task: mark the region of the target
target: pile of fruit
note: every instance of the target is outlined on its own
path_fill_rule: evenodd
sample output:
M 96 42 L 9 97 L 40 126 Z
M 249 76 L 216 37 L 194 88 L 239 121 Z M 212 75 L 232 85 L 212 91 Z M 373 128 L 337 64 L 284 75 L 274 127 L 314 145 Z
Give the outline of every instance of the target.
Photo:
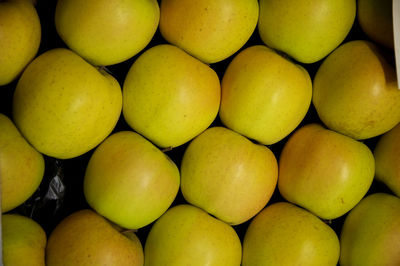
M 184 266 L 331 265 L 400 265 L 400 93 L 395 72 L 391 0 L 19 0 L 0 0 L 0 162 L 3 265 L 109 265 Z

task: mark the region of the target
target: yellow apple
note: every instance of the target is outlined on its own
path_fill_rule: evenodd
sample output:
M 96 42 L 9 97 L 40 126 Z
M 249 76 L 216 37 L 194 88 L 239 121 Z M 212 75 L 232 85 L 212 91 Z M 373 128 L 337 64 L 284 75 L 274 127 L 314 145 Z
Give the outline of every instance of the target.
M 284 52 L 300 62 L 305 63 L 313 63 L 323 58 L 336 48 L 345 38 L 349 32 L 355 19 L 356 11 L 356 0 L 260 0 L 260 10 L 258 26 L 260 37 L 265 44 L 270 47 Z
M 275 143 L 284 138 L 297 127 L 305 116 L 311 103 L 312 93 L 312 85 L 310 76 L 305 69 L 284 58 L 266 46 L 259 45 L 246 48 L 234 58 L 226 70 L 222 80 L 222 89 L 221 106 L 219 115 L 223 124 L 235 131 L 259 142 L 267 145 Z
M 150 41 L 155 33 L 158 26 L 160 13 L 157 0 L 137 0 L 133 1 L 115 0 L 111 1 L 107 0 L 58 0 L 55 15 L 55 22 L 57 31 L 68 47 L 76 52 L 90 62 L 96 65 L 110 65 L 122 62 L 132 57 L 141 51 Z
M 362 29 L 368 36 L 370 38 L 376 42 L 389 48 L 393 49 L 394 46 L 393 33 L 392 2 L 392 0 L 358 0 L 357 7 L 358 21 Z
M 145 266 L 158 266 L 163 265 L 186 266 L 239 266 L 241 262 L 241 245 L 240 240 L 233 228 L 227 224 L 209 215 L 199 208 L 186 204 L 176 206 L 170 209 L 155 222 L 148 235 L 145 246 Z
M 136 235 L 130 231 L 119 230 L 105 219 L 91 210 L 86 209 L 74 213 L 62 220 L 50 235 L 46 249 L 46 266 L 69 265 L 97 265 L 142 266 L 144 257 L 142 245 Z
M 344 222 L 340 238 L 341 247 L 340 264 L 342 266 L 360 265 L 367 266 L 385 265 L 386 266 L 396 266 L 400 265 L 400 199 L 392 195 L 381 193 L 376 193 L 365 198 L 349 213 Z
M 31 1 L 27 0 L 8 0 L 6 1 L 0 1 L 0 34 L 1 38 L 0 45 L 0 86 L 7 84 L 17 78 L 29 62 L 33 59 L 37 52 L 40 44 L 41 36 L 41 27 L 38 15 Z
M 96 149 L 89 161 L 84 178 L 84 194 L 89 205 L 102 215 L 113 222 L 125 228 L 137 229 L 149 224 L 162 215 L 168 208 L 175 198 L 179 189 L 180 179 L 179 171 L 175 164 L 163 153 L 147 140 L 135 132 L 121 131 L 110 136 Z
M 318 70 L 315 77 L 313 85 L 313 103 L 317 111 L 319 116 L 325 125 L 331 129 L 356 139 L 365 139 L 377 136 L 386 132 L 400 122 L 400 91 L 397 87 L 396 73 L 392 66 L 387 63 L 376 46 L 368 41 L 358 40 L 360 41 L 352 41 L 342 45 L 326 58 Z
M 340 217 L 354 207 L 363 197 L 367 192 L 372 183 L 375 171 L 373 154 L 366 145 L 351 138 L 328 129 L 316 124 L 310 124 L 297 129 L 285 144 L 281 153 L 279 161 L 279 168 L 278 187 L 281 194 L 285 199 L 307 209 L 323 219 L 334 219 Z
M 213 63 L 221 61 L 232 55 L 242 47 L 248 40 L 255 29 L 258 19 L 258 0 L 253 0 L 162 0 L 161 5 L 160 28 L 161 33 L 167 41 L 181 48 L 190 54 L 207 63 Z
M 119 119 L 122 106 L 122 96 L 121 89 L 117 81 L 105 71 L 96 69 L 70 50 L 60 48 L 48 51 L 35 59 L 26 69 L 19 80 L 14 94 L 13 105 L 14 121 L 24 137 L 40 152 L 53 157 L 65 159 L 78 156 L 94 148 L 110 134 Z
M 327 225 L 317 217 L 305 210 L 287 202 L 279 202 L 269 206 L 259 213 L 251 222 L 245 234 L 243 244 L 243 266 L 259 266 L 263 265 L 290 266 L 296 265 L 319 266 L 336 266 L 339 259 L 340 247 L 339 241 L 335 232 Z
M 45 266 L 45 259 L 46 235 L 40 225 L 30 218 L 15 214 L 6 214 L 1 216 L 2 222 L 2 244 L 3 258 L 2 265 L 23 266 L 27 265 L 34 266 Z
M 206 130 L 192 141 L 184 153 L 181 165 L 181 188 L 184 198 L 190 203 L 203 209 L 226 223 L 234 225 L 245 222 L 257 214 L 268 202 L 276 186 L 278 175 L 278 166 L 274 154 L 267 147 L 253 143 L 244 137 L 233 131 L 222 127 L 214 127 Z
M 189 55 L 182 50 L 172 45 L 158 45 L 146 51 L 134 62 L 125 79 L 123 89 L 123 114 L 128 124 L 136 131 L 160 147 L 174 147 L 184 144 L 206 129 L 213 121 L 217 115 L 219 107 L 221 90 L 218 77 L 214 70 L 205 64 Z
M 398 90 L 395 70 L 384 59 L 375 45 L 367 41 L 352 41 L 342 45 L 326 58 L 316 73 L 313 86 L 313 103 L 317 111 L 319 116 L 326 126 L 331 129 L 356 139 L 366 139 L 380 135 L 392 129 L 396 124 L 400 122 L 400 90 Z
M 375 175 L 376 179 L 382 182 L 388 186 L 396 195 L 400 197 L 400 124 L 399 124 L 382 136 L 380 138 L 376 145 L 374 152 L 375 162 L 376 166 L 376 170 Z
M 0 113 L 0 168 L 1 208 L 2 212 L 6 212 L 18 206 L 28 199 L 35 191 L 39 186 L 43 178 L 45 166 L 43 156 L 32 147 L 21 135 L 18 130 L 10 119 L 4 115 Z

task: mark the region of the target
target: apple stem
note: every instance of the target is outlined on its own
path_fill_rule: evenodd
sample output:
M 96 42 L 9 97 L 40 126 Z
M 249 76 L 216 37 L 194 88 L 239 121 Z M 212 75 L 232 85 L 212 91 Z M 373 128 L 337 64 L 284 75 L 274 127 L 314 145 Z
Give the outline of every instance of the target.
M 167 152 L 172 150 L 173 148 L 174 147 L 171 146 L 167 147 L 161 150 L 163 153 Z
M 139 230 L 135 229 L 125 229 L 119 232 L 123 233 L 127 233 L 131 232 L 135 233 Z
M 331 225 L 332 224 L 332 220 L 328 219 L 330 220 L 324 220 L 326 219 L 323 220 L 326 224 Z

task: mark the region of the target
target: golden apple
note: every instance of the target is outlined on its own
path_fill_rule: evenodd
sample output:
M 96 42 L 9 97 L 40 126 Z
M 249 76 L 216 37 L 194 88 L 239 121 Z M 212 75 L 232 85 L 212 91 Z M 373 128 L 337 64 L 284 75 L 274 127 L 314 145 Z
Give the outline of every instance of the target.
M 305 69 L 284 58 L 271 49 L 265 46 L 257 45 L 244 50 L 235 57 L 229 65 L 222 79 L 222 90 L 221 105 L 219 115 L 223 124 L 235 131 L 259 142 L 267 145 L 275 143 L 284 138 L 297 127 L 305 116 L 311 103 L 312 93 L 312 85 L 310 76 Z
M 158 45 L 144 52 L 134 63 L 130 69 L 124 82 L 123 91 L 123 115 L 128 124 L 136 131 L 160 147 L 174 147 L 184 144 L 205 130 L 213 121 L 217 115 L 219 107 L 221 90 L 218 77 L 214 70 L 205 64 L 189 55 L 182 50 L 172 45 Z
M 336 48 L 345 38 L 349 32 L 355 19 L 356 11 L 356 0 L 260 0 L 260 11 L 258 25 L 259 33 L 262 40 L 267 46 L 284 52 L 300 62 L 305 63 L 313 63 L 323 58 Z
M 96 69 L 70 50 L 58 48 L 46 52 L 34 60 L 26 69 L 19 80 L 14 94 L 13 105 L 14 121 L 24 137 L 40 152 L 49 156 L 64 159 L 78 156 L 94 148 L 110 134 L 119 119 L 122 106 L 122 95 L 120 86 L 114 78 L 103 70 Z
M 27 265 L 34 266 L 45 266 L 45 260 L 46 234 L 39 224 L 30 218 L 15 214 L 3 214 L 1 218 L 2 220 L 2 252 L 3 258 L 2 265 L 23 266 Z
M 221 61 L 232 55 L 242 47 L 249 39 L 256 27 L 258 19 L 258 0 L 253 0 L 161 0 L 160 30 L 163 37 L 169 42 L 181 48 L 190 54 L 207 63 L 213 63 Z
M 340 238 L 341 247 L 340 264 L 342 266 L 360 265 L 367 266 L 374 266 L 378 265 L 395 266 L 400 265 L 400 199 L 392 195 L 381 193 L 376 193 L 365 198 L 349 213 L 344 222 Z
M 145 266 L 158 266 L 163 265 L 186 266 L 239 266 L 241 262 L 241 245 L 240 240 L 233 228 L 227 224 L 209 215 L 199 208 L 186 204 L 176 206 L 170 209 L 155 222 L 148 235 L 145 245 Z
M 375 148 L 374 153 L 376 168 L 375 176 L 377 180 L 381 181 L 389 187 L 396 195 L 400 197 L 400 124 L 399 124 L 382 136 L 380 138 Z
M 394 41 L 392 9 L 393 0 L 358 0 L 357 7 L 358 21 L 363 31 L 367 34 L 369 38 L 380 44 L 392 49 L 394 48 Z
M 113 0 L 58 0 L 55 15 L 55 23 L 57 31 L 68 47 L 90 62 L 96 65 L 110 65 L 119 63 L 132 57 L 141 51 L 150 41 L 155 33 L 158 26 L 160 13 L 157 0 L 137 0 L 133 1 Z
M 18 206 L 27 200 L 35 191 L 39 186 L 43 178 L 45 165 L 43 156 L 32 147 L 21 135 L 18 130 L 10 119 L 4 115 L 0 113 L 0 168 L 1 208 L 2 212 L 6 212 Z
M 40 44 L 41 36 L 41 27 L 38 15 L 33 5 L 32 1 L 26 0 L 9 0 L 5 1 L 0 1 L 0 34 L 1 38 L 0 45 L 0 86 L 7 84 L 17 78 L 29 62 L 33 59 L 37 52 Z
M 62 220 L 53 231 L 49 237 L 46 249 L 46 266 L 69 265 L 73 266 L 78 265 L 98 265 L 139 266 L 143 266 L 143 249 L 140 241 L 134 233 L 130 231 L 119 230 L 105 219 L 91 210 L 86 209 L 74 213 Z
M 358 40 L 343 44 L 327 57 L 317 71 L 313 85 L 313 103 L 323 123 L 331 129 L 356 139 L 365 139 L 377 136 L 386 132 L 400 122 L 400 93 L 394 68 L 385 60 L 376 46 L 368 41 Z
M 346 136 L 324 128 L 317 124 L 310 124 L 297 129 L 285 144 L 280 156 L 279 165 L 278 187 L 282 196 L 289 201 L 307 209 L 323 219 L 334 219 L 340 217 L 354 207 L 363 197 L 367 192 L 372 183 L 375 171 L 373 154 L 366 145 Z
M 206 130 L 192 141 L 184 153 L 181 165 L 181 188 L 184 198 L 190 203 L 203 209 L 226 223 L 234 225 L 242 223 L 256 215 L 268 202 L 276 186 L 278 175 L 278 166 L 274 155 L 267 147 L 253 143 L 244 137 L 233 131 L 222 127 L 214 127 Z
M 89 161 L 84 178 L 84 194 L 89 205 L 102 215 L 113 222 L 125 228 L 137 229 L 149 224 L 162 215 L 172 203 L 179 189 L 180 179 L 179 171 L 175 164 L 162 152 L 147 140 L 135 132 L 121 131 L 110 136 L 96 149 Z
M 287 202 L 279 202 L 269 206 L 259 213 L 251 222 L 244 236 L 243 249 L 243 266 L 258 266 L 265 265 L 288 266 L 298 265 L 317 266 L 336 266 L 339 259 L 340 247 L 339 241 L 335 232 L 327 225 L 317 217 L 305 210 Z

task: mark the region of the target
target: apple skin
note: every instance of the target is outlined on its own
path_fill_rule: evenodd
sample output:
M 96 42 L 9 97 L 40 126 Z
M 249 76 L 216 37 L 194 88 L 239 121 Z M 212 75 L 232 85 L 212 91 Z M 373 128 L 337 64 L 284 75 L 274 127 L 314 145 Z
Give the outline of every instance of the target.
M 137 229 L 149 224 L 162 215 L 172 203 L 178 193 L 180 181 L 179 171 L 175 164 L 162 152 L 147 140 L 135 132 L 121 131 L 107 138 L 95 151 L 89 161 L 84 178 L 84 194 L 89 205 L 102 215 L 113 222 L 125 228 Z
M 312 85 L 310 76 L 305 69 L 284 58 L 266 46 L 258 45 L 245 49 L 236 56 L 229 65 L 222 79 L 222 89 L 221 106 L 219 115 L 223 124 L 235 131 L 268 146 L 281 140 L 296 128 L 305 116 L 311 103 L 312 93 Z
M 199 208 L 187 204 L 175 206 L 169 210 L 155 222 L 148 235 L 145 245 L 145 266 L 171 265 L 178 266 L 202 266 L 206 265 L 211 266 L 239 266 L 241 262 L 242 249 L 240 240 L 235 231 L 231 226 L 211 216 Z
M 58 0 L 55 15 L 55 23 L 57 31 L 68 47 L 90 62 L 95 65 L 113 65 L 124 61 L 132 57 L 141 51 L 150 42 L 158 27 L 160 12 L 157 0 L 138 0 L 132 1 L 116 0 L 112 1 L 106 0 Z
M 392 4 L 393 0 L 358 0 L 357 5 L 358 21 L 362 29 L 366 34 L 370 38 L 376 42 L 388 48 L 392 49 L 394 48 L 393 31 Z
M 15 214 L 3 214 L 1 218 L 2 220 L 2 241 L 3 261 L 4 265 L 22 266 L 26 265 L 37 266 L 44 266 L 45 262 L 46 234 L 39 224 L 30 218 Z
M 185 199 L 190 203 L 204 210 L 228 224 L 235 225 L 245 222 L 257 214 L 268 202 L 276 186 L 278 175 L 278 167 L 276 159 L 272 151 L 262 145 L 255 144 L 239 134 L 223 127 L 212 127 L 203 132 L 190 143 L 184 154 L 181 165 L 181 190 Z
M 341 247 L 340 266 L 355 265 L 371 266 L 380 265 L 395 266 L 400 265 L 400 199 L 392 195 L 381 193 L 376 193 L 366 197 L 349 213 L 344 222 L 340 238 Z
M 142 266 L 144 257 L 142 245 L 137 237 L 133 232 L 128 232 L 120 231 L 105 219 L 91 210 L 85 209 L 73 213 L 60 222 L 50 235 L 46 249 L 46 266 L 71 265 L 114 265 L 123 266 L 127 265 L 134 266 Z
M 0 167 L 1 209 L 3 213 L 15 208 L 27 200 L 35 191 L 39 186 L 43 178 L 45 166 L 43 156 L 32 147 L 22 136 L 11 120 L 3 114 L 0 114 Z
M 218 113 L 221 91 L 219 79 L 215 71 L 205 64 L 175 46 L 169 45 L 158 45 L 147 50 L 134 62 L 125 79 L 123 89 L 123 115 L 128 124 L 137 132 L 144 136 L 158 146 L 163 148 L 180 146 L 193 138 L 209 127 L 214 120 Z
M 380 137 L 380 138 L 375 147 L 374 154 L 375 162 L 376 166 L 375 173 L 375 178 L 380 181 L 387 185 L 396 196 L 400 197 L 400 123 L 398 125 Z
M 23 135 L 38 151 L 49 156 L 62 159 L 72 158 L 81 155 L 94 148 L 110 134 L 119 119 L 122 107 L 122 95 L 120 86 L 114 78 L 103 70 L 99 71 L 69 49 L 57 48 L 46 52 L 38 57 L 26 68 L 17 84 L 13 100 L 13 115 L 16 125 Z
M 284 202 L 278 202 L 267 207 L 258 214 L 251 222 L 245 234 L 243 244 L 243 257 L 242 266 L 248 266 L 274 265 L 285 266 L 299 265 L 316 266 L 336 266 L 339 259 L 340 247 L 339 241 L 335 232 L 327 225 L 317 217 L 311 213 L 290 203 Z
M 224 60 L 240 49 L 248 40 L 257 26 L 259 8 L 257 0 L 161 0 L 160 30 L 163 37 L 169 42 L 181 48 L 190 54 L 206 63 L 215 63 Z
M 368 41 L 358 40 L 343 44 L 327 57 L 318 70 L 315 76 L 313 86 L 313 103 L 320 118 L 326 126 L 331 129 L 356 139 L 368 139 L 382 134 L 388 131 L 400 122 L 400 91 L 397 87 L 396 73 L 392 66 L 387 63 L 376 46 Z
M 264 0 L 260 0 L 260 11 L 258 25 L 259 33 L 262 40 L 267 46 L 284 52 L 298 61 L 304 63 L 313 63 L 322 59 L 337 47 L 345 38 L 349 32 L 355 19 L 356 11 L 356 0 Z
M 346 213 L 360 201 L 367 192 L 372 183 L 374 176 L 374 158 L 372 153 L 366 145 L 346 136 L 324 128 L 317 124 L 310 124 L 297 129 L 285 144 L 280 156 L 279 165 L 278 187 L 281 194 L 285 199 L 307 209 L 322 219 L 335 219 Z
M 29 62 L 33 59 L 37 52 L 40 44 L 41 36 L 41 27 L 39 17 L 31 1 L 27 0 L 9 0 L 7 1 L 0 1 L 0 31 L 2 35 L 0 45 L 0 86 L 10 83 L 18 77 Z

